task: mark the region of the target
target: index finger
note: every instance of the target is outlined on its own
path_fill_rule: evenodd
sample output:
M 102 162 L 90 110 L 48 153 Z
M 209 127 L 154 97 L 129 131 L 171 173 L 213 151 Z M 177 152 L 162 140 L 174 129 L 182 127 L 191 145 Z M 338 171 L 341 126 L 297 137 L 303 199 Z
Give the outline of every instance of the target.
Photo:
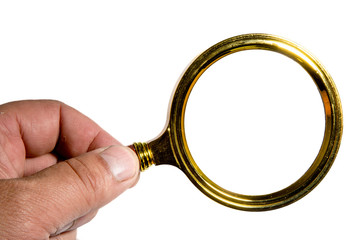
M 61 102 L 48 100 L 31 100 L 29 101 L 21 101 L 8 103 L 0 106 L 1 117 L 0 118 L 0 134 L 9 140 L 5 147 L 4 151 L 9 155 L 19 155 L 14 157 L 20 158 L 19 154 L 26 157 L 36 157 L 53 151 L 65 158 L 73 157 L 97 148 L 115 144 L 119 144 L 119 142 L 101 128 L 93 121 L 73 108 Z

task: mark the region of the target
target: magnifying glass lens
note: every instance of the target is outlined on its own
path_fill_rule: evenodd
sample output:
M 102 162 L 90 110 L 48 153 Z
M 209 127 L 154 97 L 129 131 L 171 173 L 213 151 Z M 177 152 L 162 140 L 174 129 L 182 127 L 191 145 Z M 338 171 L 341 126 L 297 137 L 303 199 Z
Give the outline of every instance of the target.
M 185 119 L 185 135 L 191 153 L 199 168 L 211 179 L 217 184 L 230 191 L 253 195 L 275 192 L 288 186 L 301 177 L 311 165 L 320 149 L 324 133 L 324 114 L 322 102 L 317 89 L 308 73 L 297 63 L 278 53 L 260 50 L 249 50 L 230 55 L 215 63 L 203 73 L 192 90 L 186 106 Z

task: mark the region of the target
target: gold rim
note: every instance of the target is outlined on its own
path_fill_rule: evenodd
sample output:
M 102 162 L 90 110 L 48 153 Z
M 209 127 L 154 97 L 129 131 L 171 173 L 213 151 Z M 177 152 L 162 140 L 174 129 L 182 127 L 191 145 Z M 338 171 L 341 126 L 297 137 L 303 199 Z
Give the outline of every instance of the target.
M 247 34 L 233 37 L 225 40 L 211 47 L 194 60 L 184 73 L 174 93 L 169 114 L 169 126 L 168 128 L 172 150 L 180 169 L 182 169 L 188 177 L 201 191 L 214 200 L 224 205 L 237 209 L 252 211 L 259 211 L 275 209 L 285 206 L 301 198 L 311 191 L 324 177 L 329 170 L 337 154 L 340 144 L 342 132 L 342 112 L 340 99 L 334 83 L 332 79 L 321 64 L 316 59 L 303 49 L 292 42 L 276 36 L 265 34 Z M 184 120 L 186 105 L 192 89 L 203 72 L 210 67 L 213 63 L 230 54 L 241 51 L 259 49 L 277 52 L 282 54 L 292 59 L 302 66 L 311 76 L 319 91 L 323 102 L 325 114 L 325 131 L 322 145 L 316 158 L 313 163 L 301 178 L 289 186 L 279 191 L 273 193 L 261 195 L 245 195 L 232 192 L 225 189 L 217 185 L 206 176 L 197 165 L 191 154 L 185 137 Z

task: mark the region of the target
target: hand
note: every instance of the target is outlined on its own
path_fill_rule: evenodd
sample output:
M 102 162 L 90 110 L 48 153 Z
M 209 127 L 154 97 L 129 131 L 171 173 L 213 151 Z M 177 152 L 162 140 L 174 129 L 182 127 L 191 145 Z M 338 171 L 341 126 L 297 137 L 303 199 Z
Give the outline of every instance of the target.
M 139 176 L 139 165 L 138 160 L 134 152 L 121 144 L 92 121 L 74 109 L 60 102 L 40 100 L 42 101 L 22 101 L 0 105 L 0 239 L 75 239 L 77 228 L 91 220 L 96 215 L 97 210 L 115 198 L 127 189 L 136 184 Z

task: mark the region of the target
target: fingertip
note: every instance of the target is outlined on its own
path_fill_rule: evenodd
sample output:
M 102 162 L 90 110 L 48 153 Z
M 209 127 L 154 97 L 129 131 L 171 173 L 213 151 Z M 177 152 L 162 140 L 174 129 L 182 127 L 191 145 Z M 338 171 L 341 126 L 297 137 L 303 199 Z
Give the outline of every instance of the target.
M 113 145 L 103 150 L 99 155 L 104 159 L 108 166 L 110 171 L 117 181 L 123 182 L 132 179 L 136 180 L 136 179 L 139 174 L 139 161 L 135 153 L 129 148 L 124 146 L 118 145 Z

